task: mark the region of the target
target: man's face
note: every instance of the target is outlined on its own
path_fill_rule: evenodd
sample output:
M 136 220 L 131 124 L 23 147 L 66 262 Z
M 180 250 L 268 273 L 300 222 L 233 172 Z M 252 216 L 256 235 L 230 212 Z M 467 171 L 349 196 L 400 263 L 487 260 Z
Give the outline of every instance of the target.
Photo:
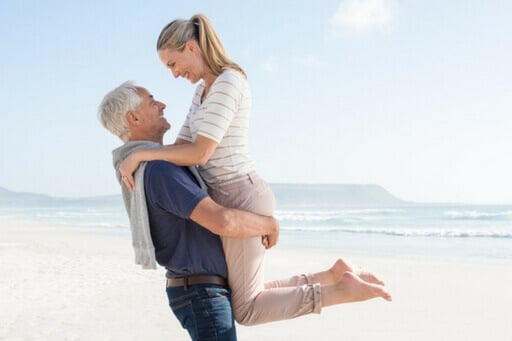
M 137 87 L 137 93 L 141 98 L 141 102 L 138 108 L 134 113 L 137 117 L 138 121 L 138 127 L 146 139 L 156 141 L 161 140 L 166 131 L 170 129 L 171 126 L 163 115 L 166 107 L 164 103 L 155 100 L 151 94 L 145 88 Z

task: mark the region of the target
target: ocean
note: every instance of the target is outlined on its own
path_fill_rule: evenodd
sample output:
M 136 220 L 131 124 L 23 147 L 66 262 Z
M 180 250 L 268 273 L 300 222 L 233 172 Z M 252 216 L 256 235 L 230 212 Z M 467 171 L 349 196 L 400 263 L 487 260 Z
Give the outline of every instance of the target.
M 512 264 L 512 205 L 466 205 L 394 203 L 393 205 L 360 204 L 356 205 L 347 205 L 346 200 L 342 203 L 333 203 L 318 199 L 321 195 L 305 201 L 288 199 L 284 196 L 278 195 L 276 216 L 280 222 L 281 230 L 279 245 L 302 249 L 320 249 L 338 252 L 341 258 L 345 253 L 363 256 L 410 258 L 427 260 L 462 261 L 507 264 Z M 81 199 L 40 198 L 32 201 L 10 203 L 0 202 L 0 218 L 27 220 L 70 228 L 99 228 L 100 233 L 115 233 L 129 238 L 128 221 L 120 195 Z

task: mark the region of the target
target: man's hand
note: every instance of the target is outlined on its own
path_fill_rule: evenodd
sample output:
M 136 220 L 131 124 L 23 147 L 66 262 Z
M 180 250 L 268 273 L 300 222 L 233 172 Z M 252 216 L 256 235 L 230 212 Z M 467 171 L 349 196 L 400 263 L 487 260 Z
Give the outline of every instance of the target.
M 262 236 L 262 243 L 266 249 L 270 249 L 272 247 L 277 243 L 279 236 L 279 232 L 280 230 L 278 221 L 274 218 L 272 216 L 273 222 L 275 225 L 275 232 Z

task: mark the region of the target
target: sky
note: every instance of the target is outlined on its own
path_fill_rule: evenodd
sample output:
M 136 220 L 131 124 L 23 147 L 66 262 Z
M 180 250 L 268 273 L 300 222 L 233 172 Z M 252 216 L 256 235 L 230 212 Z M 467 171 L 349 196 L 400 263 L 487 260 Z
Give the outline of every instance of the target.
M 172 143 L 187 113 L 195 86 L 184 79 L 174 79 L 160 62 L 155 49 L 157 35 L 168 22 L 202 12 L 209 17 L 229 54 L 248 74 L 253 100 L 250 134 L 250 151 L 260 175 L 271 183 L 311 183 L 378 184 L 400 199 L 423 202 L 457 202 L 487 204 L 512 204 L 512 62 L 512 1 L 432 0 L 325 0 L 317 2 L 299 0 L 273 1 L 113 1 L 1 0 L 0 5 L 0 186 L 14 191 L 45 193 L 53 196 L 76 197 L 116 194 L 120 192 L 111 163 L 111 151 L 122 143 L 102 127 L 97 118 L 97 108 L 104 94 L 126 80 L 133 80 L 167 105 L 165 114 L 173 128 L 166 135 L 165 143 Z

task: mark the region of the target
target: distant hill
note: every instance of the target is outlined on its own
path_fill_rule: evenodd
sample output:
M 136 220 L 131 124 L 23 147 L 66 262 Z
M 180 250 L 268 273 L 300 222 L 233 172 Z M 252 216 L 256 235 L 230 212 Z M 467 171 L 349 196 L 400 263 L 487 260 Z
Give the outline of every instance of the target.
M 394 196 L 380 186 L 371 184 L 367 185 L 353 184 L 270 184 L 275 194 L 278 205 L 301 205 L 316 204 L 358 206 L 386 206 L 403 205 L 409 203 Z
M 30 193 L 26 192 L 16 192 L 8 190 L 0 186 L 0 203 L 4 204 L 9 203 L 28 202 L 33 203 L 51 200 L 51 197 L 43 194 Z
M 311 205 L 315 204 L 357 206 L 392 206 L 410 204 L 410 203 L 397 198 L 380 186 L 376 185 L 342 184 L 282 184 L 276 183 L 270 185 L 275 194 L 278 205 L 282 207 L 292 205 Z M 56 205 L 66 204 L 90 201 L 88 200 L 111 202 L 117 202 L 121 200 L 120 195 L 74 198 L 59 198 L 37 193 L 20 192 L 16 192 L 0 187 L 0 204 L 5 205 L 22 205 L 33 204 Z
M 120 195 L 113 195 L 89 197 L 66 198 L 60 197 L 54 197 L 44 194 L 25 192 L 15 192 L 2 187 L 0 187 L 0 205 L 56 205 L 67 204 L 90 201 L 89 200 L 111 202 L 121 201 Z

